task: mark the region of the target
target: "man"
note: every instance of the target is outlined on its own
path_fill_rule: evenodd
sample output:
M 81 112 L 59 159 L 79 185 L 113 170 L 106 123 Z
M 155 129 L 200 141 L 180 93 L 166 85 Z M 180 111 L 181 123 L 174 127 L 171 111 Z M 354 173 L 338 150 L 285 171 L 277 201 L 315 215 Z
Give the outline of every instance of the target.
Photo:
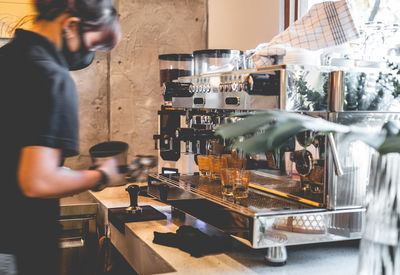
M 123 184 L 122 175 L 118 174 L 116 159 L 107 160 L 94 170 L 70 170 L 62 167 L 64 158 L 79 154 L 79 143 L 78 98 L 75 85 L 68 70 L 77 70 L 87 67 L 93 61 L 95 49 L 110 51 L 120 39 L 119 21 L 111 0 L 36 0 L 37 17 L 30 30 L 17 29 L 13 40 L 0 49 L 0 89 L 1 93 L 0 108 L 1 142 L 2 146 L 0 212 L 1 216 L 0 253 L 0 264 L 11 273 L 10 259 L 16 259 L 18 274 L 59 274 L 59 261 L 57 236 L 59 231 L 56 221 L 59 213 L 59 198 L 81 192 L 88 189 L 100 190 L 107 186 L 115 186 Z

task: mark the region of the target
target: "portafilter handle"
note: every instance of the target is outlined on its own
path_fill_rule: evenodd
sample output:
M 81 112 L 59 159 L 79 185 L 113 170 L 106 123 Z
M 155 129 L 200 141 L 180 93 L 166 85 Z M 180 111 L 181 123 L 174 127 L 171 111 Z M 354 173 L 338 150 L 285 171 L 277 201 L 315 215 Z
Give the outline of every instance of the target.
M 130 206 L 126 208 L 126 212 L 130 213 L 135 214 L 141 213 L 142 211 L 141 207 L 138 206 L 138 196 L 140 192 L 140 188 L 138 185 L 132 184 L 134 185 L 129 185 L 126 189 L 126 190 L 129 194 L 130 200 Z

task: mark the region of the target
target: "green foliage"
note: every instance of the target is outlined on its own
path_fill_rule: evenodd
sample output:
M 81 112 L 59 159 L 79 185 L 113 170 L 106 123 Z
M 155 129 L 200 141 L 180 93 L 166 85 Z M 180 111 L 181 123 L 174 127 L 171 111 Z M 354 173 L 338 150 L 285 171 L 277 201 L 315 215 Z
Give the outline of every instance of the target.
M 385 74 L 381 73 L 379 75 L 377 82 L 379 89 L 380 92 L 384 90 L 385 89 L 389 89 L 393 90 L 392 94 L 395 98 L 399 96 L 400 96 L 400 68 L 399 64 L 396 64 L 391 62 L 387 62 L 387 65 L 391 72 Z
M 301 74 L 297 78 L 294 74 L 294 72 L 288 71 L 289 75 L 288 79 L 289 83 L 288 87 L 293 87 L 293 89 L 288 89 L 288 97 L 290 98 L 297 94 L 299 97 L 294 106 L 294 110 L 305 111 L 319 111 L 327 109 L 327 98 L 329 82 L 329 73 L 321 73 L 321 77 L 323 78 L 323 84 L 322 91 L 318 91 L 315 87 L 308 87 L 310 86 L 306 79 L 307 72 Z
M 357 110 L 369 111 L 376 110 L 380 110 L 384 98 L 386 97 L 386 100 L 392 96 L 396 98 L 400 96 L 400 66 L 393 63 L 389 62 L 387 64 L 389 71 L 386 73 L 380 72 L 378 76 L 368 75 L 364 72 L 360 73 L 348 72 L 344 74 L 345 93 L 344 106 L 344 110 L 350 111 Z M 367 86 L 371 86 L 375 84 L 375 90 L 370 90 L 367 94 Z M 373 79 L 377 76 L 376 80 Z
M 398 127 L 392 123 L 385 124 L 381 132 L 374 132 L 360 127 L 343 125 L 331 122 L 321 118 L 317 117 L 284 111 L 276 110 L 270 110 L 243 114 L 231 114 L 239 118 L 236 122 L 220 125 L 216 130 L 216 134 L 226 139 L 230 139 L 234 140 L 232 147 L 251 154 L 270 152 L 280 148 L 291 138 L 297 134 L 309 130 L 314 132 L 318 135 L 326 135 L 330 133 L 342 133 L 347 140 L 360 140 L 372 147 L 382 154 L 386 154 L 392 152 L 400 152 L 400 132 Z
M 345 107 L 344 105 L 345 110 L 361 110 L 362 108 L 362 99 L 365 94 L 366 77 L 366 73 L 361 73 L 354 77 L 354 75 L 350 73 L 346 73 L 344 74 L 345 82 L 344 80 L 346 92 L 346 94 L 344 103 Z

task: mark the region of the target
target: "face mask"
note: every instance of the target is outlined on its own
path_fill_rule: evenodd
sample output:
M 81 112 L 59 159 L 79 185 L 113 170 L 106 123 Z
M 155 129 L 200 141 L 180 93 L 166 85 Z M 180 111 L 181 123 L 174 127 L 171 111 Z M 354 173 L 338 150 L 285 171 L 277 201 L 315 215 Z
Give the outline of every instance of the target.
M 79 35 L 80 33 L 80 42 L 81 40 L 80 48 L 75 52 L 70 51 L 70 50 L 67 44 L 67 40 L 63 34 L 63 40 L 62 53 L 64 56 L 68 64 L 69 68 L 70 71 L 79 70 L 83 69 L 87 67 L 93 62 L 95 54 L 95 51 L 90 51 L 86 46 L 84 42 L 83 32 L 80 30 Z

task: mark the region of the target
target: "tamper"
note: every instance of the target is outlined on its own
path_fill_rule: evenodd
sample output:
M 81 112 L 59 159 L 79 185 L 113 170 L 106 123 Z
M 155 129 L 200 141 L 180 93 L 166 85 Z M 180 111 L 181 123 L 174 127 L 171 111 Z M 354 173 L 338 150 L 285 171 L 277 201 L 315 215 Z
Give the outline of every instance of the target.
M 125 190 L 129 193 L 130 201 L 130 206 L 125 209 L 126 212 L 132 214 L 141 214 L 142 212 L 142 208 L 138 206 L 138 195 L 140 192 L 140 188 L 138 185 L 132 184 L 133 185 L 129 185 Z
M 133 184 L 124 189 L 129 193 L 130 201 L 130 206 L 126 207 L 112 208 L 108 209 L 108 217 L 111 224 L 115 226 L 121 233 L 125 233 L 125 223 L 138 222 L 142 221 L 157 220 L 166 219 L 166 215 L 165 215 L 150 205 L 142 205 L 140 208 L 138 205 L 138 196 L 140 192 L 140 188 L 139 185 Z

